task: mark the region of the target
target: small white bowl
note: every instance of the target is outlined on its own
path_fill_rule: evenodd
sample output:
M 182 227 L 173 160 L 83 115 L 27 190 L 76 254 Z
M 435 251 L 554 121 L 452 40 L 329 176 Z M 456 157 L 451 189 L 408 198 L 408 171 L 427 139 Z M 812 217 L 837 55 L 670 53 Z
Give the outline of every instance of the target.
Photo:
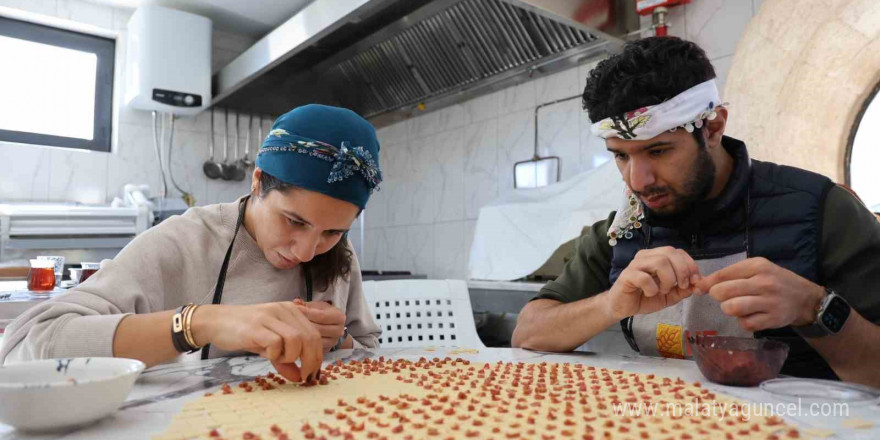
M 40 360 L 0 366 L 0 423 L 4 423 L 23 431 L 61 431 L 81 426 L 97 420 L 115 411 L 126 398 L 139 374 L 144 370 L 145 364 L 137 360 L 118 358 L 73 358 Z

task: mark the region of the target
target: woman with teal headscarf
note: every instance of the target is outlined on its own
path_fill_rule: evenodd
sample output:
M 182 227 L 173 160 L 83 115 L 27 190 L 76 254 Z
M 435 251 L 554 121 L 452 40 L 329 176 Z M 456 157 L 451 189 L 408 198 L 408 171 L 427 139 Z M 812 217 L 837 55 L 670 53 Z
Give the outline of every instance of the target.
M 350 110 L 320 105 L 306 105 L 280 116 L 262 145 L 252 177 L 251 193 L 235 202 L 194 208 L 141 234 L 84 283 L 69 292 L 28 310 L 8 327 L 0 362 L 80 356 L 114 356 L 140 359 L 150 366 L 174 359 L 181 353 L 201 350 L 203 358 L 251 352 L 271 360 L 281 374 L 293 379 L 315 379 L 324 353 L 335 348 L 377 347 L 380 329 L 373 320 L 363 297 L 359 264 L 345 235 L 381 180 L 378 143 L 373 126 Z

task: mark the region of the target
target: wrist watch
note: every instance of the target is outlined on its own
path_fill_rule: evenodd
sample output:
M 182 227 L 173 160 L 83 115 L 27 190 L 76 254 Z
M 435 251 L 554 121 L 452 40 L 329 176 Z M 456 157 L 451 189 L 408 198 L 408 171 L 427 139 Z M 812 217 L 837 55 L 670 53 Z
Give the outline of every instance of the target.
M 844 298 L 835 293 L 832 289 L 825 287 L 826 295 L 818 306 L 815 320 L 812 324 L 792 328 L 801 336 L 813 338 L 822 337 L 838 333 L 843 327 L 847 320 L 851 312 L 851 308 Z
M 331 351 L 335 351 L 341 348 L 342 344 L 345 342 L 349 335 L 349 331 L 347 327 L 345 327 L 343 335 L 338 339 L 337 344 L 333 346 L 330 350 Z

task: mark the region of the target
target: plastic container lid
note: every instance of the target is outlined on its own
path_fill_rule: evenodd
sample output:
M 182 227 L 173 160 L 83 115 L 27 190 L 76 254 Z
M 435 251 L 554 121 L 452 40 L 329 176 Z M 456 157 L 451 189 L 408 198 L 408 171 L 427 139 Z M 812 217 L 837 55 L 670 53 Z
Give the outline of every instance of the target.
M 775 396 L 791 399 L 827 401 L 857 403 L 862 402 L 869 403 L 880 399 L 880 390 L 867 386 L 844 382 L 818 379 L 796 378 L 782 378 L 765 381 L 759 385 L 761 389 Z

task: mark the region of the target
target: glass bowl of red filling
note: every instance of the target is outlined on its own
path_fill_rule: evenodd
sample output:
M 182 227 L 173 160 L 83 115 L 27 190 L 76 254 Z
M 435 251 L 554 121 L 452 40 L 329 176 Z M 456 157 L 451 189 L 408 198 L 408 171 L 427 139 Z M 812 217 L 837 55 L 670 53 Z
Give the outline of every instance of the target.
M 770 340 L 741 337 L 715 336 L 708 336 L 698 335 L 689 339 L 697 366 L 705 377 L 712 382 L 725 385 L 750 387 L 758 385 L 762 382 L 777 377 L 789 352 L 789 346 L 782 342 Z

